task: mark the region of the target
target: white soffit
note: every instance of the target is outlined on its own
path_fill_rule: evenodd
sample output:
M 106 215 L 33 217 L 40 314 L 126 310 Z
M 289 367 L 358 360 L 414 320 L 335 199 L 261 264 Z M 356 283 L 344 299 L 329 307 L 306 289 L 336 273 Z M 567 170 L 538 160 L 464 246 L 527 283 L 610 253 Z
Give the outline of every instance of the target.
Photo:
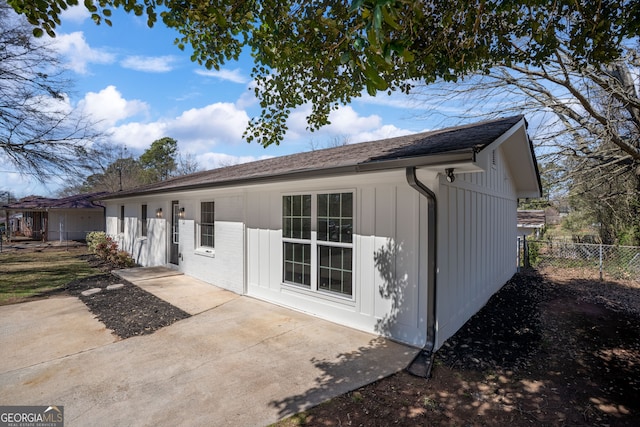
M 492 152 L 500 147 L 505 158 L 506 165 L 510 172 L 515 185 L 517 198 L 536 198 L 541 197 L 541 192 L 537 167 L 532 146 L 527 133 L 525 120 L 523 119 L 497 139 L 482 150 L 478 155 L 478 163 L 482 165 L 489 165 L 490 159 Z

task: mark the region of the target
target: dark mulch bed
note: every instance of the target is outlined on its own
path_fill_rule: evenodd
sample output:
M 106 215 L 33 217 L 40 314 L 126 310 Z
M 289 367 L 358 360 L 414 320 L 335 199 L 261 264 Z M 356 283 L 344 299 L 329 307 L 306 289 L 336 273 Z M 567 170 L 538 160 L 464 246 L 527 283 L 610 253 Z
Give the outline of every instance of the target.
M 522 275 L 513 279 L 491 298 L 488 304 L 462 327 L 454 336 L 447 340 L 437 354 L 440 361 L 453 368 L 485 370 L 499 368 L 511 370 L 526 368 L 537 351 L 542 335 L 540 313 L 540 305 L 545 297 L 542 287 L 537 285 L 533 277 Z
M 140 335 L 150 334 L 157 330 L 180 320 L 190 317 L 189 314 L 148 292 L 109 273 L 76 280 L 70 283 L 65 287 L 65 291 L 83 301 L 94 315 L 118 336 L 122 339 Z M 101 288 L 100 292 L 84 297 L 81 292 L 93 288 Z M 125 284 L 121 289 L 107 290 L 107 286 L 119 283 Z
M 336 398 L 282 422 L 278 426 L 425 426 L 455 425 L 466 426 L 640 426 L 640 307 L 640 284 L 576 280 L 571 277 L 532 274 L 516 275 L 436 353 L 431 379 L 424 379 L 402 372 Z

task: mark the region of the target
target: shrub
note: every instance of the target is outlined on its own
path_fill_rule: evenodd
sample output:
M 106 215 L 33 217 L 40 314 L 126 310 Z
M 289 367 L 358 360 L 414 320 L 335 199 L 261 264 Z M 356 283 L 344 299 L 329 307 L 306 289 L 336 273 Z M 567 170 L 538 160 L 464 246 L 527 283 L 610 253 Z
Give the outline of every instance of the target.
M 115 268 L 126 268 L 135 266 L 135 262 L 129 253 L 123 250 L 118 249 L 118 243 L 108 236 L 103 232 L 93 232 L 87 234 L 87 242 L 89 251 Z
M 116 254 L 111 258 L 111 264 L 119 268 L 129 268 L 135 266 L 136 264 L 132 257 L 129 254 L 129 253 L 123 250 L 117 250 Z
M 528 241 L 527 243 L 528 251 L 529 263 L 531 267 L 536 267 L 540 261 L 540 243 L 538 242 Z
M 87 234 L 86 238 L 88 249 L 91 253 L 96 254 L 96 249 L 98 245 L 102 243 L 106 243 L 108 238 L 105 232 L 91 232 Z

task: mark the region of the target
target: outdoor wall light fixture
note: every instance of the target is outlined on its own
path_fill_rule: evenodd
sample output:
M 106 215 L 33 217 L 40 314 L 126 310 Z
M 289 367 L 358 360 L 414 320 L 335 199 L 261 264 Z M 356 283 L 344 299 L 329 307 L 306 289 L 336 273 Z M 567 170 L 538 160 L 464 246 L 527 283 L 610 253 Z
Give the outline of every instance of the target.
M 162 208 L 158 208 L 157 210 L 156 208 L 156 217 L 158 218 L 162 218 Z
M 179 211 L 179 218 L 183 219 L 185 216 L 185 208 L 183 207 L 181 207 Z
M 446 178 L 449 183 L 453 183 L 455 180 L 454 169 L 452 168 L 447 168 L 446 170 L 445 168 Z

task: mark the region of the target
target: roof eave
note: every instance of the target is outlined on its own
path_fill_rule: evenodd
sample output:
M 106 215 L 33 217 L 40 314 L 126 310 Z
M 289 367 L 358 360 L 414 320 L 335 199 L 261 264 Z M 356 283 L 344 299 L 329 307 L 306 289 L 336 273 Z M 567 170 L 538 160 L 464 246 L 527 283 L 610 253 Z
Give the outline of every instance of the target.
M 358 164 L 356 167 L 357 172 L 367 172 L 410 167 L 444 167 L 452 165 L 456 165 L 462 163 L 474 163 L 476 159 L 476 151 L 472 148 L 462 150 L 436 154 L 386 160 L 369 162 Z
M 321 178 L 328 176 L 344 175 L 357 173 L 383 171 L 395 169 L 403 169 L 407 167 L 434 167 L 465 163 L 472 163 L 475 159 L 475 152 L 472 148 L 455 152 L 395 159 L 375 161 L 343 166 L 294 171 L 266 176 L 260 176 L 228 180 L 217 182 L 206 182 L 169 188 L 162 188 L 129 192 L 125 194 L 113 193 L 98 198 L 98 200 L 114 200 L 145 195 L 151 195 L 164 194 L 182 191 L 189 191 L 210 188 L 228 187 L 258 183 L 271 183 L 297 179 Z
M 522 181 L 526 175 L 529 178 L 525 184 L 521 182 L 517 184 L 517 198 L 541 198 L 543 193 L 541 179 L 533 144 L 528 134 L 527 129 L 528 125 L 526 120 L 523 116 L 520 120 L 493 142 L 484 147 L 478 152 L 481 164 L 487 163 L 491 151 L 509 141 L 512 145 L 521 143 L 525 145 L 530 154 L 527 158 L 522 160 L 521 166 L 515 169 L 518 171 L 517 177 Z M 510 149 L 506 154 L 508 163 L 512 164 L 514 158 L 513 149 Z M 521 144 L 520 148 L 524 148 Z
M 336 167 L 295 171 L 265 176 L 259 176 L 226 180 L 217 182 L 206 182 L 169 188 L 162 188 L 138 191 L 128 192 L 124 194 L 120 193 L 112 193 L 104 197 L 97 198 L 100 200 L 113 200 L 138 196 L 147 195 L 167 194 L 176 192 L 198 190 L 211 188 L 228 187 L 258 183 L 269 183 L 285 181 L 294 178 L 312 178 L 333 175 L 347 174 L 356 172 L 356 167 L 353 165 Z

